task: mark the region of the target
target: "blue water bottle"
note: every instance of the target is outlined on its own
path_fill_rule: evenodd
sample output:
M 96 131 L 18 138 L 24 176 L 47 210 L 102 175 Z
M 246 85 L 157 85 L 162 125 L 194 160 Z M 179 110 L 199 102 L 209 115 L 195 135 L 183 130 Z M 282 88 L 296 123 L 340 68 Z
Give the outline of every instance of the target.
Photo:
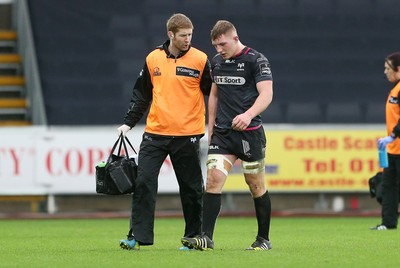
M 379 157 L 379 166 L 382 168 L 387 168 L 388 166 L 388 157 L 387 153 L 386 148 L 382 150 L 380 150 L 378 151 Z

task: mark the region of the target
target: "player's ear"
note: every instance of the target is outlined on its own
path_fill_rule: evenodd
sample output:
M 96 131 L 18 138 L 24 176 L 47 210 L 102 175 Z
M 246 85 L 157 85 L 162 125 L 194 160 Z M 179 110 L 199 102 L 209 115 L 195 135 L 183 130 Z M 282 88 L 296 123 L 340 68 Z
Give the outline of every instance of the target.
M 167 33 L 169 38 L 171 39 L 175 36 L 174 35 L 172 31 L 168 31 L 168 33 Z

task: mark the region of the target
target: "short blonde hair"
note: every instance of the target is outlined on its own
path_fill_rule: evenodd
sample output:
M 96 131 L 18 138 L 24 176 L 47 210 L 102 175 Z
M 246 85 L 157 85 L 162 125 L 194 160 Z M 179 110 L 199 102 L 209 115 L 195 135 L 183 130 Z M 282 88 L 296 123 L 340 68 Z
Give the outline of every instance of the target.
M 217 39 L 220 35 L 225 34 L 232 31 L 232 32 L 236 33 L 236 29 L 234 25 L 230 22 L 225 20 L 218 20 L 211 31 L 211 40 L 213 40 Z
M 167 31 L 171 31 L 174 33 L 178 32 L 179 29 L 192 29 L 194 28 L 192 23 L 190 19 L 185 15 L 180 13 L 176 13 L 171 16 L 166 23 Z

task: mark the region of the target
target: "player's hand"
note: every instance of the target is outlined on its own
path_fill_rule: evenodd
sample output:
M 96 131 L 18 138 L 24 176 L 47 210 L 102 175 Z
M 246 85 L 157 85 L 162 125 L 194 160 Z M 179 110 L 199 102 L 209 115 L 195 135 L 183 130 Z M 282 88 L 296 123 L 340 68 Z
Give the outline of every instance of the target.
M 236 130 L 237 131 L 242 131 L 246 129 L 250 123 L 252 119 L 253 118 L 249 115 L 245 113 L 243 113 L 238 115 L 233 119 L 232 124 L 232 129 Z
M 124 137 L 125 137 L 127 133 L 131 128 L 131 127 L 125 124 L 117 128 L 118 134 L 119 135 L 121 135 L 121 132 Z
M 391 136 L 386 136 L 388 137 L 385 137 L 378 139 L 377 145 L 378 143 L 378 149 L 380 150 L 384 150 L 388 144 L 392 143 L 395 139 Z

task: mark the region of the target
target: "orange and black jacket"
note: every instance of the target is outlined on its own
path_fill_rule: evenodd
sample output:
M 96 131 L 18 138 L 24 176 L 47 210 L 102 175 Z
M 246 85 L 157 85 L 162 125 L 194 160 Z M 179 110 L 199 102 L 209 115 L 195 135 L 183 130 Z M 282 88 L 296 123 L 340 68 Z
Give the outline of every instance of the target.
M 206 54 L 198 49 L 191 47 L 175 58 L 168 50 L 169 40 L 162 45 L 158 47 L 147 55 L 144 66 L 137 79 L 133 89 L 133 93 L 130 107 L 124 119 L 124 123 L 131 127 L 135 126 L 151 104 L 148 116 L 146 122 L 145 132 L 158 135 L 171 136 L 189 136 L 203 134 L 205 133 L 205 110 L 204 95 L 209 95 L 212 81 L 210 71 L 210 64 Z
M 393 154 L 400 155 L 400 138 L 399 140 L 400 134 L 400 82 L 398 82 L 390 92 L 386 104 L 386 121 L 387 133 L 395 139 L 393 143 L 388 144 L 387 149 L 388 153 Z

